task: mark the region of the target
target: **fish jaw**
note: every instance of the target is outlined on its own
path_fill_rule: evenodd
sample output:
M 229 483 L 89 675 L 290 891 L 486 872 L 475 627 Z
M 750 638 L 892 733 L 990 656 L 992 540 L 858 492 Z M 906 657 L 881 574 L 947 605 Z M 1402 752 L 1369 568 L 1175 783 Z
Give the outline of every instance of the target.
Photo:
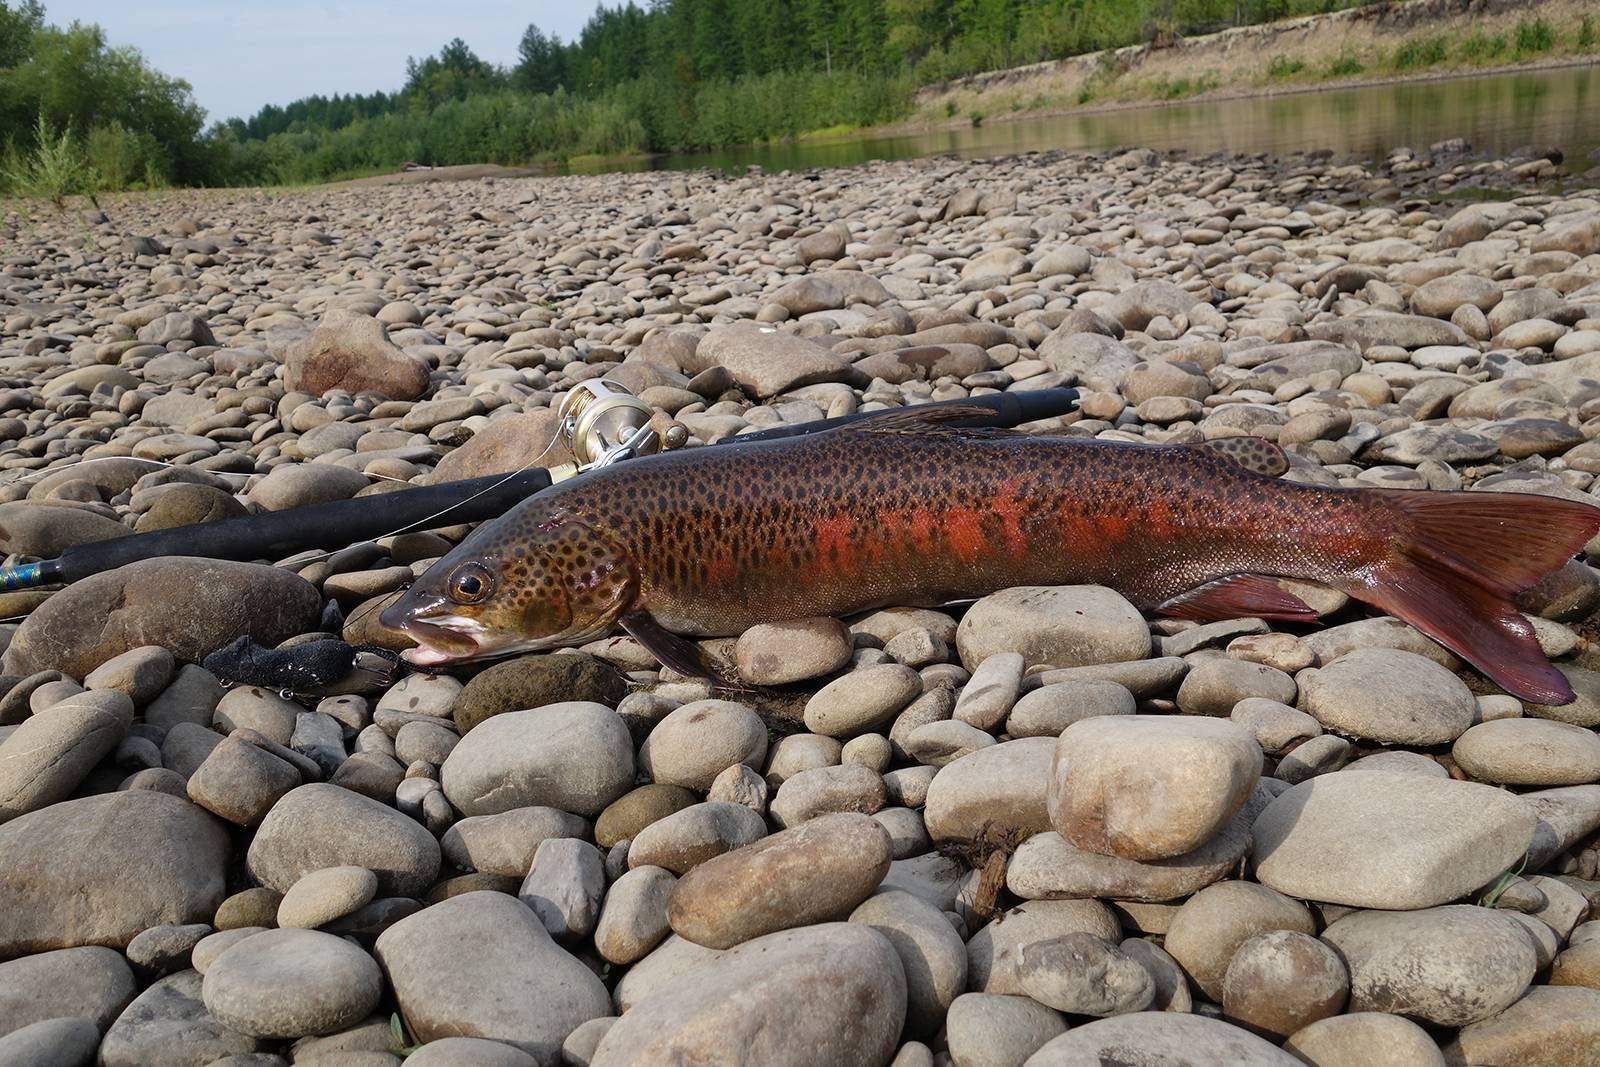
M 381 625 L 416 642 L 416 647 L 404 650 L 402 659 L 413 666 L 428 667 L 477 658 L 483 654 L 485 627 L 475 619 L 454 613 L 449 603 L 441 598 L 422 599 L 407 595 L 385 609 L 378 618 Z

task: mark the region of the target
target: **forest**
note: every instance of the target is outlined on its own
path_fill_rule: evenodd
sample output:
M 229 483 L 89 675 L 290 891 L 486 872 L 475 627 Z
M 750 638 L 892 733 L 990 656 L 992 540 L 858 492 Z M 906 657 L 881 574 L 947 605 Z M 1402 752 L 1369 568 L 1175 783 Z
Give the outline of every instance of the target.
M 111 45 L 97 25 L 51 26 L 39 0 L 0 0 L 0 184 L 24 186 L 42 148 L 79 156 L 84 178 L 110 189 L 181 185 L 267 185 L 321 181 L 393 169 L 405 161 L 434 165 L 483 162 L 508 164 L 682 150 L 776 139 L 891 122 L 909 113 L 917 88 L 959 75 L 1347 6 L 1355 0 L 661 0 L 599 9 L 574 40 L 563 42 L 531 24 L 521 33 L 517 62 L 505 68 L 485 61 L 459 38 L 406 65 L 398 88 L 353 95 L 311 96 L 209 124 L 186 82 L 152 68 L 133 47 Z

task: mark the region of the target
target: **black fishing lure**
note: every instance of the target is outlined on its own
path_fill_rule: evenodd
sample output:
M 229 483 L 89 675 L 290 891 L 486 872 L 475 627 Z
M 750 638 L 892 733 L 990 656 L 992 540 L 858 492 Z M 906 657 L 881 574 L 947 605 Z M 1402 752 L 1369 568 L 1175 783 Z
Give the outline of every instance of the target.
M 334 695 L 364 691 L 390 684 L 398 668 L 398 655 L 387 650 L 370 646 L 353 646 L 341 640 L 329 638 L 281 648 L 265 648 L 248 636 L 244 636 L 205 657 L 200 665 L 223 682 L 255 686 L 298 695 Z

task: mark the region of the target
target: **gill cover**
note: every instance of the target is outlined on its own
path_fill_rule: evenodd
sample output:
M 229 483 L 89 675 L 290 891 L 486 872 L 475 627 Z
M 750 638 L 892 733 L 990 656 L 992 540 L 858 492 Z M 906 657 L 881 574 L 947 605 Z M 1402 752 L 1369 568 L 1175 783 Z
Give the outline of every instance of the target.
M 504 625 L 520 632 L 521 637 L 542 647 L 591 639 L 607 631 L 632 603 L 637 577 L 631 559 L 611 537 L 581 517 L 563 510 L 536 519 L 529 526 L 519 523 L 495 530 L 486 549 L 498 561 L 497 589 L 488 602 L 505 598 L 504 610 L 493 613 L 501 618 L 483 620 L 492 630 Z

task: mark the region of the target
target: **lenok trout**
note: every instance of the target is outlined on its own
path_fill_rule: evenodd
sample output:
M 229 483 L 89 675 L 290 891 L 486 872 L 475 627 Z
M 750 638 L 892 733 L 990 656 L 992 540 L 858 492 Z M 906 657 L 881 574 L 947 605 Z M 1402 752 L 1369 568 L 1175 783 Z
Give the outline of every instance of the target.
M 621 626 L 668 667 L 703 677 L 712 671 L 691 638 L 736 635 L 756 623 L 853 613 L 890 605 L 936 606 L 1023 585 L 1099 584 L 1115 588 L 1146 612 L 1205 621 L 1249 616 L 1309 623 L 1316 614 L 1271 578 L 1318 580 L 1418 628 L 1519 698 L 1554 705 L 1574 699 L 1565 677 L 1548 663 L 1512 598 L 1570 559 L 1600 528 L 1600 509 L 1562 499 L 1522 494 L 1327 488 L 1280 480 L 1287 457 L 1260 438 L 1230 438 L 1191 447 L 1128 444 L 950 427 L 948 418 L 903 409 L 809 437 L 672 452 L 597 470 L 538 494 L 474 531 L 382 614 L 382 621 L 418 642 L 405 656 L 418 667 L 584 643 Z

